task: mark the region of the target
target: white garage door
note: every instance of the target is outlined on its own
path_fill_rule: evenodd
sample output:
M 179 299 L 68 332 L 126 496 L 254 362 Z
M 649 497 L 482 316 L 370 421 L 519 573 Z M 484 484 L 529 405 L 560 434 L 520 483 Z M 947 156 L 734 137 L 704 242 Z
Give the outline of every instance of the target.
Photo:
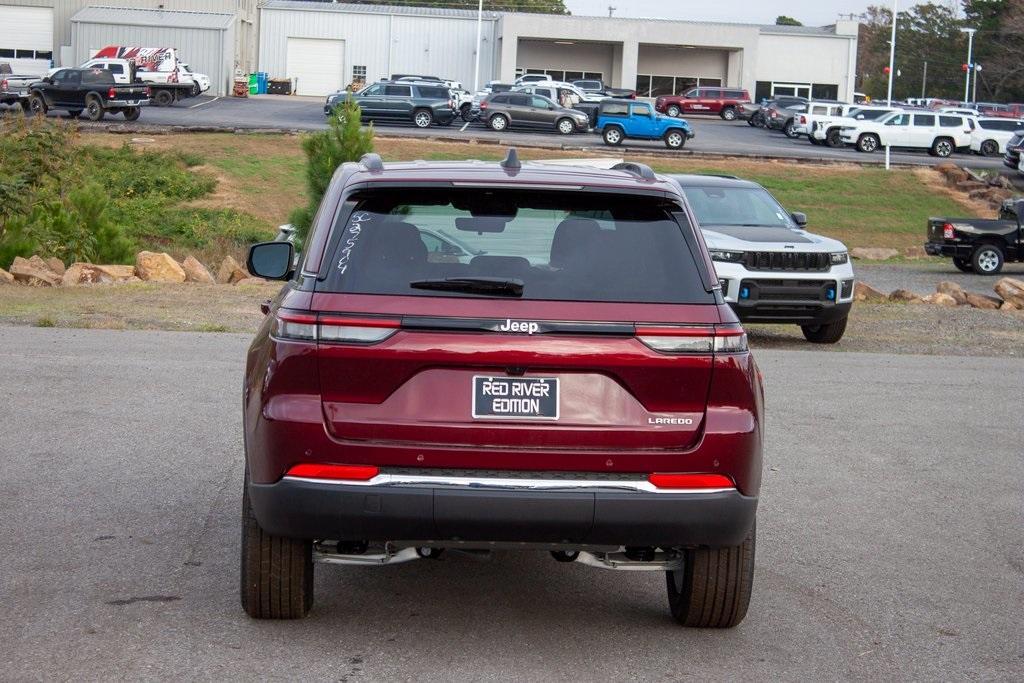
M 297 95 L 322 96 L 338 91 L 345 86 L 344 79 L 344 41 L 336 40 L 295 38 L 287 38 L 287 60 L 286 65 L 288 78 L 296 79 L 296 91 Z
M 23 73 L 33 75 L 41 75 L 48 69 L 53 58 L 53 9 L 46 7 L 28 7 L 12 6 L 0 4 L 0 63 L 9 63 L 15 73 Z

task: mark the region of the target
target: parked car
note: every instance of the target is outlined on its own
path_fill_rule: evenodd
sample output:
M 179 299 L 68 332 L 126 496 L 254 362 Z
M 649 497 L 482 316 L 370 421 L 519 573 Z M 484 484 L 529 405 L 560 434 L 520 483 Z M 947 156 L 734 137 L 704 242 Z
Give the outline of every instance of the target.
M 875 121 L 861 121 L 841 128 L 843 143 L 855 146 L 859 152 L 871 153 L 885 146 L 910 149 L 925 149 L 933 156 L 948 157 L 959 148 L 969 148 L 973 129 L 975 125 L 973 119 L 959 115 L 920 111 L 897 111 Z
M 845 113 L 838 116 L 817 116 L 812 122 L 811 131 L 808 137 L 812 144 L 823 144 L 833 148 L 843 146 L 841 131 L 843 126 L 855 125 L 858 121 L 875 120 L 894 111 L 893 107 L 860 104 L 844 107 Z
M 937 111 L 944 114 L 956 114 L 964 116 L 978 117 L 983 115 L 978 109 L 971 107 L 940 107 Z
M 338 92 L 328 96 L 324 109 L 325 115 L 330 115 L 335 106 L 348 97 L 360 105 L 363 120 L 400 120 L 411 121 L 416 127 L 427 128 L 432 125 L 449 125 L 458 114 L 455 101 L 448 87 L 444 83 L 410 82 L 385 82 L 374 83 L 356 93 Z
M 517 78 L 514 82 L 515 85 L 521 85 L 551 80 L 547 74 L 526 74 Z
M 754 127 L 766 127 L 767 123 L 768 112 L 773 108 L 786 108 L 801 104 L 805 104 L 809 101 L 805 98 L 792 96 L 780 96 L 775 98 L 765 100 L 759 105 L 752 103 L 748 103 L 741 106 L 738 110 L 741 116 L 748 116 L 748 124 Z
M 209 90 L 211 86 L 211 82 L 209 76 L 205 74 L 194 72 L 188 63 L 179 62 L 179 80 L 185 82 L 192 81 L 193 85 L 191 92 L 193 97 L 197 96 Z
M 679 175 L 671 177 L 681 186 L 703 233 L 725 298 L 742 321 L 799 324 L 806 340 L 816 343 L 837 343 L 844 334 L 853 299 L 854 274 L 846 246 L 838 241 L 808 232 L 806 214 L 787 212 L 767 190 L 756 183 L 728 176 Z
M 563 107 L 551 99 L 542 96 L 513 91 L 489 96 L 480 105 L 480 119 L 493 130 L 502 131 L 512 128 L 530 128 L 553 129 L 564 135 L 585 131 L 589 128 L 589 119 L 584 113 Z
M 930 255 L 951 257 L 955 266 L 962 271 L 985 275 L 994 275 L 1000 272 L 1006 261 L 1016 262 L 1024 261 L 1024 230 L 1021 225 L 1024 220 L 1024 199 L 1004 201 L 997 218 L 993 220 L 968 218 L 933 217 L 928 219 L 927 239 L 925 250 Z
M 659 115 L 648 102 L 629 100 L 609 100 L 600 102 L 594 131 L 601 135 L 606 145 L 616 146 L 628 138 L 651 140 L 661 139 L 669 149 L 680 149 L 695 135 L 689 124 L 683 119 Z
M 766 108 L 764 114 L 766 128 L 781 132 L 790 138 L 798 138 L 799 134 L 796 131 L 796 116 L 806 113 L 808 107 L 808 103 L 795 103 L 784 107 L 775 102 Z
M 1007 144 L 1013 137 L 1016 131 L 1024 129 L 1024 120 L 1015 120 L 1002 117 L 981 117 L 975 120 L 976 126 L 972 132 L 970 147 L 972 151 L 983 156 L 1000 156 L 1005 154 Z
M 13 106 L 20 106 L 27 112 L 29 108 L 29 91 L 31 84 L 39 80 L 39 76 L 12 74 L 14 73 L 1 73 L 0 78 L 0 105 Z
M 313 605 L 314 564 L 379 566 L 438 556 L 446 547 L 486 554 L 494 548 L 549 551 L 556 560 L 609 569 L 663 572 L 671 614 L 680 625 L 730 628 L 744 620 L 752 589 L 756 513 L 762 464 L 763 386 L 742 328 L 721 295 L 700 232 L 676 184 L 635 163 L 608 169 L 523 163 L 512 153 L 501 163 L 460 162 L 383 164 L 375 154 L 339 168 L 326 192 L 298 273 L 292 271 L 292 244 L 276 241 L 252 246 L 247 264 L 254 275 L 286 281 L 250 347 L 242 393 L 245 467 L 242 497 L 241 604 L 250 617 L 282 619 L 304 617 Z M 430 263 L 418 230 L 444 225 L 485 251 L 468 262 Z
M 573 81 L 573 84 L 581 90 L 592 95 L 602 96 L 601 99 L 609 98 L 624 99 L 636 99 L 636 91 L 632 89 L 620 88 L 615 88 L 605 85 L 602 80 L 586 79 Z
M 1024 156 L 1024 130 L 1017 130 L 1006 144 L 1006 151 L 1003 159 L 1004 165 L 1012 169 L 1018 168 L 1021 160 Z
M 581 102 L 586 101 L 584 93 L 570 84 L 547 81 L 527 84 L 515 87 L 512 91 L 540 95 L 547 98 L 566 108 L 573 108 Z
M 110 72 L 101 68 L 70 68 L 57 70 L 54 74 L 32 84 L 29 88 L 29 109 L 33 114 L 44 115 L 51 109 L 67 111 L 72 117 L 77 117 L 84 112 L 89 120 L 96 121 L 103 119 L 106 113 L 122 114 L 127 121 L 136 121 L 140 115 L 140 108 L 149 104 L 150 86 L 143 83 L 118 84 Z
M 793 132 L 798 136 L 806 135 L 813 145 L 819 142 L 810 136 L 812 128 L 816 121 L 820 119 L 842 116 L 857 106 L 846 103 L 827 100 L 814 100 L 806 104 L 806 111 L 795 116 L 793 124 Z
M 744 104 L 752 102 L 747 90 L 736 88 L 708 87 L 700 87 L 689 90 L 682 95 L 658 96 L 655 101 L 655 108 L 659 113 L 663 113 L 673 117 L 696 114 L 715 114 L 726 120 L 733 120 L 737 118 L 739 108 Z

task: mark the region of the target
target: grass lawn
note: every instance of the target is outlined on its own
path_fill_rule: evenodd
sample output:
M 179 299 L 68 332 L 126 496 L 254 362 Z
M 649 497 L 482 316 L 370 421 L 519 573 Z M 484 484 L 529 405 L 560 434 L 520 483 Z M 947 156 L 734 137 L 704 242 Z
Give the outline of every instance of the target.
M 900 169 L 889 171 L 852 165 L 817 165 L 784 161 L 726 160 L 682 156 L 679 160 L 630 154 L 628 158 L 649 163 L 656 171 L 670 173 L 725 173 L 752 179 L 768 187 L 789 210 L 808 213 L 811 230 L 840 239 L 850 246 L 889 246 L 899 248 L 918 245 L 923 241 L 925 221 L 931 215 L 960 215 L 977 213 L 981 208 L 943 186 L 938 174 L 930 169 Z M 179 208 L 196 223 L 207 217 L 238 232 L 269 236 L 276 226 L 287 221 L 290 210 L 305 203 L 304 164 L 300 135 L 176 134 L 137 138 L 104 133 L 82 135 L 80 144 L 119 147 L 127 142 L 135 149 L 175 153 L 193 165 L 189 171 L 216 179 L 213 192 L 181 204 Z M 497 161 L 505 152 L 498 146 L 377 137 L 376 150 L 387 160 L 458 160 L 472 158 Z M 241 254 L 238 240 L 212 241 L 199 251 L 211 261 L 226 253 Z M 520 151 L 522 159 L 575 158 L 581 155 L 570 150 L 542 150 L 525 148 Z M 180 256 L 192 232 L 186 226 L 173 234 L 159 245 Z

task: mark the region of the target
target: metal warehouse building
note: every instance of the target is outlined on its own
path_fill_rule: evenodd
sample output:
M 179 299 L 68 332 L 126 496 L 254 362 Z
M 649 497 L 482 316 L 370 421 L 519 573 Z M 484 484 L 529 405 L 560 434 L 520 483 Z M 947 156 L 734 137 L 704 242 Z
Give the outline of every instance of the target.
M 680 93 L 696 85 L 743 87 L 757 98 L 781 93 L 852 100 L 856 61 L 858 22 L 844 21 L 821 28 L 513 13 L 487 13 L 483 14 L 480 83 L 495 79 L 510 82 L 523 73 L 546 73 L 559 80 L 597 77 L 616 87 L 636 88 L 642 96 Z M 461 81 L 473 88 L 478 13 L 464 10 L 267 0 L 260 7 L 259 66 L 273 77 L 294 78 L 300 95 L 324 95 L 359 79 L 372 81 L 394 73 L 430 74 Z
M 83 0 L 0 0 L 0 62 L 9 62 L 18 73 L 42 74 L 51 66 L 75 66 L 90 56 L 89 51 L 111 44 L 137 45 L 145 39 L 144 47 L 175 47 L 194 70 L 210 75 L 215 89 L 223 94 L 224 90 L 220 54 L 215 60 L 204 46 L 204 54 L 190 54 L 190 45 L 209 45 L 209 31 L 230 32 L 232 41 L 224 44 L 231 72 L 249 73 L 256 70 L 257 0 Z M 232 27 L 223 29 L 221 19 L 201 20 L 195 14 L 221 14 L 233 17 Z M 73 27 L 76 23 L 81 37 L 79 44 L 73 42 Z M 138 13 L 132 15 L 116 13 L 117 9 Z M 100 10 L 109 10 L 108 22 Z M 108 40 L 101 44 L 91 44 L 102 39 Z M 155 20 L 153 12 L 163 16 Z

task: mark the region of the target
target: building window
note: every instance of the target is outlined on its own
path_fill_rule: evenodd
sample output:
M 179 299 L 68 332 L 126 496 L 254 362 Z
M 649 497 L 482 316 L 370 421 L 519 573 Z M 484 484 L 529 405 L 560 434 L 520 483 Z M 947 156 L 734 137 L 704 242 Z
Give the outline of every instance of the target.
M 830 100 L 834 100 L 838 99 L 838 85 L 832 84 L 813 84 L 811 88 L 812 99 Z
M 689 90 L 700 86 L 711 87 L 721 87 L 723 79 L 686 76 L 639 75 L 637 79 L 637 95 L 643 97 L 655 97 L 665 95 L 683 95 Z
M 15 52 L 13 49 L 4 49 L 0 48 L 0 58 L 14 58 Z
M 15 58 L 20 59 L 35 59 L 35 50 L 28 50 L 18 49 L 16 51 Z
M 351 68 L 353 68 L 353 78 L 352 76 L 354 82 L 365 82 L 367 75 L 367 67 L 364 65 L 355 65 Z
M 36 54 L 36 59 L 52 60 L 52 52 L 48 51 L 36 51 L 35 56 Z

